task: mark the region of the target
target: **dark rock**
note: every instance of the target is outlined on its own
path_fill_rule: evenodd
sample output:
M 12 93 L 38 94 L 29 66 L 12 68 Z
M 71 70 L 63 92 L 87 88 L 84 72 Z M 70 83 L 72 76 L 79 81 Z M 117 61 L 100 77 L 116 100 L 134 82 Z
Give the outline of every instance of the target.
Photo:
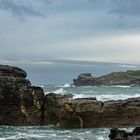
M 111 129 L 110 131 L 109 138 L 112 140 L 128 140 L 128 136 L 126 132 L 127 131 L 115 129 Z
M 63 95 L 51 93 L 49 95 L 48 93 L 45 97 L 45 98 L 44 113 L 45 111 L 44 118 L 44 123 L 47 124 L 55 124 L 59 123 L 59 114 L 60 114 L 63 109 L 64 111 L 63 107 L 64 103 L 68 101 L 68 98 Z
M 68 93 L 64 95 L 66 98 L 71 99 L 75 96 L 71 93 Z
M 0 65 L 0 76 L 9 76 L 7 77 L 11 76 L 16 77 L 21 77 L 26 78 L 27 75 L 25 71 L 17 67 L 5 65 Z
M 133 131 L 134 136 L 135 135 L 139 135 L 140 137 L 140 127 L 136 127 Z
M 140 127 L 136 127 L 132 132 L 127 132 L 124 130 L 120 130 L 116 128 L 111 129 L 110 132 L 109 136 L 110 140 L 139 140 L 140 138 Z
M 41 125 L 43 124 L 44 112 L 44 107 L 43 109 L 44 103 L 44 93 L 42 89 L 43 88 L 31 86 L 29 87 L 22 87 L 20 92 L 21 102 L 21 112 L 25 115 L 27 123 L 30 125 Z
M 47 118 L 51 118 L 50 122 L 55 124 L 59 123 L 60 127 L 71 128 L 80 128 L 81 126 L 85 128 L 110 127 L 127 127 L 131 126 L 140 125 L 140 117 L 139 119 L 140 111 L 140 98 L 135 98 L 124 100 L 112 101 L 108 101 L 104 102 L 98 101 L 94 98 L 77 99 L 69 100 L 62 95 L 58 95 L 51 93 L 53 94 L 48 94 L 46 97 L 44 110 L 45 110 L 48 115 L 48 116 L 52 116 L 54 117 L 49 117 Z
M 44 94 L 43 90 L 39 87 L 32 87 L 30 81 L 25 77 L 27 76 L 26 72 L 19 68 L 11 66 L 4 65 L 0 65 L 0 113 L 0 124 L 3 125 L 34 125 L 41 124 L 43 113 L 42 109 L 44 101 Z M 26 107 L 27 111 L 26 110 L 26 115 L 23 113 L 25 110 L 22 109 Z
M 88 86 L 92 85 L 90 86 L 94 85 L 95 80 L 92 76 L 91 73 L 83 73 L 79 75 L 78 78 L 73 80 L 74 81 L 74 85 L 79 86 Z

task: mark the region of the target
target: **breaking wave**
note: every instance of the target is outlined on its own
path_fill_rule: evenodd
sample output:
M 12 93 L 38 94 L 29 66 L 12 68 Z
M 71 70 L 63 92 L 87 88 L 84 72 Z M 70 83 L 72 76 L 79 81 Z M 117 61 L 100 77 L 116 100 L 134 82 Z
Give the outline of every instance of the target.
M 73 96 L 74 99 L 79 98 L 85 98 L 92 97 L 96 97 L 97 100 L 100 101 L 117 100 L 122 100 L 130 98 L 133 98 L 140 97 L 140 94 L 131 95 L 123 94 L 111 95 L 113 94 L 108 95 L 110 94 L 107 95 L 103 94 L 97 95 L 93 95 L 89 94 L 91 95 L 87 94 L 88 95 L 82 94 L 74 94 L 74 98 Z
M 132 86 L 120 85 L 112 85 L 114 86 L 110 86 L 113 87 L 124 88 L 128 88 Z
M 68 88 L 72 86 L 69 84 L 65 84 L 60 87 L 64 88 Z
M 60 88 L 52 92 L 58 94 L 63 94 L 67 92 L 68 91 L 66 91 L 62 88 Z

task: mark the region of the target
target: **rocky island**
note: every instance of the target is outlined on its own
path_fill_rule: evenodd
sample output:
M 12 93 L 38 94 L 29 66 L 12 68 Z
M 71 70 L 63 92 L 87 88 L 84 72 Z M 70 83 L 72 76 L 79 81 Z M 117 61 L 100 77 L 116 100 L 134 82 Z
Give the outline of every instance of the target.
M 140 86 L 140 70 L 129 70 L 125 72 L 115 72 L 105 75 L 98 77 L 94 77 L 90 74 L 92 73 L 83 73 L 79 75 L 77 79 L 73 79 L 73 84 L 76 86 L 99 86 L 103 85 L 107 86 L 118 85 L 135 86 Z
M 69 96 L 65 95 L 50 93 L 45 95 L 43 89 L 40 87 L 32 86 L 30 81 L 26 77 L 27 75 L 25 71 L 19 68 L 11 66 L 4 65 L 0 65 L 0 125 L 46 125 L 53 124 L 61 128 L 97 128 L 106 127 L 110 128 L 114 127 L 118 128 L 119 127 L 140 126 L 140 98 L 133 98 L 124 100 L 112 101 L 114 100 L 108 101 L 103 102 L 101 101 L 97 101 L 96 98 L 84 98 L 70 99 Z

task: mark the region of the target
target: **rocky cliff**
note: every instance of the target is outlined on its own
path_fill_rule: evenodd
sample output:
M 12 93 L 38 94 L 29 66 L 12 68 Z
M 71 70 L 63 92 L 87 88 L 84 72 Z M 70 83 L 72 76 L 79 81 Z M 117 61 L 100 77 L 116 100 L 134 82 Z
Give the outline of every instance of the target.
M 140 125 L 140 98 L 134 98 L 125 100 L 111 101 L 102 102 L 95 99 L 97 98 L 92 98 L 70 99 L 69 96 L 58 94 L 50 93 L 44 96 L 44 92 L 42 88 L 34 86 L 33 87 L 27 78 L 26 80 L 26 72 L 19 68 L 10 66 L 0 65 L 0 125 L 44 125 L 53 124 L 59 127 L 64 128 L 82 128 L 117 127 L 127 127 L 131 126 Z
M 28 125 L 33 123 L 29 123 L 29 116 L 27 120 L 27 116 L 22 112 L 24 103 L 28 106 L 29 105 L 33 105 L 33 100 L 34 102 L 39 98 L 34 95 L 33 97 L 32 93 L 36 94 L 36 91 L 39 95 L 40 94 L 40 90 L 43 95 L 45 95 L 44 94 L 43 90 L 39 87 L 33 87 L 28 79 L 26 79 L 27 74 L 26 73 L 25 71 L 19 68 L 11 66 L 4 65 L 0 65 L 0 124 L 3 125 Z M 38 111 L 36 114 L 36 118 L 38 118 Z M 24 91 L 24 96 L 23 94 Z M 33 111 L 33 108 L 32 109 Z
M 91 77 L 93 76 L 89 73 L 84 73 L 79 75 L 78 78 L 73 80 L 74 85 L 79 86 L 96 86 L 105 85 L 109 86 L 114 85 L 123 85 L 136 86 L 140 86 L 140 70 L 134 70 L 136 71 L 130 70 L 129 70 L 125 72 L 114 72 L 103 76 L 97 77 Z

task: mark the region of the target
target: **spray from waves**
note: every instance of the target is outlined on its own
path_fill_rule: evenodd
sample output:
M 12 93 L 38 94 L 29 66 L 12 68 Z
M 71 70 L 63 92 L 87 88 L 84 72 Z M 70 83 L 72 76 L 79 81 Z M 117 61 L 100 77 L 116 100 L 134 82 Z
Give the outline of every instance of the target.
M 62 88 L 60 88 L 53 92 L 54 93 L 59 94 L 63 94 L 67 92 L 68 91 L 66 91 Z
M 122 100 L 130 98 L 133 98 L 140 97 L 140 94 L 131 95 L 123 94 L 111 95 L 113 94 L 104 95 L 106 94 L 94 95 L 89 94 L 91 95 L 86 94 L 88 95 L 82 94 L 74 94 L 74 95 L 73 99 L 80 98 L 97 97 L 95 98 L 99 101 L 117 100 Z
M 69 88 L 73 86 L 71 85 L 66 83 L 66 84 L 57 85 L 56 87 L 59 88 Z
M 46 86 L 44 85 L 40 85 L 39 84 L 35 85 L 35 86 L 43 88 Z
M 45 95 L 51 93 L 60 94 L 64 94 L 68 91 L 66 91 L 62 88 L 60 88 L 54 91 L 49 92 L 45 92 Z
M 60 87 L 64 88 L 68 88 L 72 86 L 69 84 L 64 84 L 64 85 Z

